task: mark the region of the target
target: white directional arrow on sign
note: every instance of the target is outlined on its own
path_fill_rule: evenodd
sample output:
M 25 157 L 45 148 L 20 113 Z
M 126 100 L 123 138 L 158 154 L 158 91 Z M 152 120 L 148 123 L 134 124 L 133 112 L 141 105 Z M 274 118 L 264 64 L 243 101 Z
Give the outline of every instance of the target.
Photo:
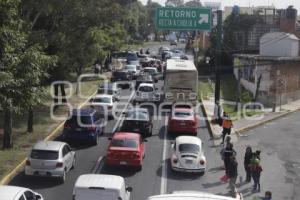
M 198 24 L 208 23 L 209 18 L 208 14 L 200 14 L 199 18 L 200 16 L 200 18 L 198 22 L 200 23 Z

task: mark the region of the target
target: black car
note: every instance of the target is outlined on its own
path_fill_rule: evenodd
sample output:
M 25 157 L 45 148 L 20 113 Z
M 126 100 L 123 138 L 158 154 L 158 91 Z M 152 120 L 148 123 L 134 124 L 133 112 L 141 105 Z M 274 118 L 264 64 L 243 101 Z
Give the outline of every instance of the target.
M 143 75 L 138 76 L 136 80 L 135 89 L 136 91 L 137 89 L 141 83 L 154 83 L 154 81 L 151 75 L 147 74 L 143 74 Z
M 73 110 L 71 115 L 67 121 L 65 122 L 62 136 L 61 136 L 63 140 L 68 141 L 73 141 L 81 143 L 84 141 L 87 141 L 92 143 L 96 145 L 99 141 L 98 137 L 104 133 L 104 120 L 101 114 L 95 110 L 90 108 L 83 108 L 81 109 L 75 109 Z
M 148 110 L 144 108 L 132 108 L 125 113 L 125 118 L 123 124 L 121 128 L 121 131 L 128 132 L 132 132 L 141 134 L 142 137 L 152 136 L 152 128 L 153 130 L 152 118 Z
M 112 82 L 117 81 L 132 80 L 133 78 L 132 74 L 131 74 L 126 70 L 118 70 L 120 71 L 115 71 L 112 73 L 111 80 Z

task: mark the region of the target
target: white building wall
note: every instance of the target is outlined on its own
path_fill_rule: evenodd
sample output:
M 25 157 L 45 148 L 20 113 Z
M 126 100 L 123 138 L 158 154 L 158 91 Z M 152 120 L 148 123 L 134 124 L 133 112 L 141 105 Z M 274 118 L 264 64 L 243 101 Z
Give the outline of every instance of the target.
M 260 42 L 260 55 L 263 56 L 273 56 L 292 57 L 297 57 L 299 54 L 299 39 L 294 35 L 289 34 L 280 32 L 277 32 L 273 33 L 268 33 L 261 37 Z

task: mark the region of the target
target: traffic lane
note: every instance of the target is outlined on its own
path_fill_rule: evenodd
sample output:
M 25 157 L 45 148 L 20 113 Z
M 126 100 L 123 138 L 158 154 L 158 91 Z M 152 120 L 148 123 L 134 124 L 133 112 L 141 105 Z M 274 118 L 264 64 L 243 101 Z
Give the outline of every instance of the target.
M 168 178 L 167 187 L 167 193 L 170 193 L 174 191 L 185 190 L 189 190 L 202 191 L 214 193 L 219 193 L 219 188 L 215 188 L 215 186 L 221 186 L 219 179 L 221 176 L 216 174 L 216 171 L 221 171 L 222 164 L 220 156 L 218 147 L 213 146 L 213 141 L 210 137 L 203 114 L 202 110 L 199 110 L 199 125 L 197 133 L 197 137 L 199 137 L 203 142 L 204 155 L 206 156 L 206 171 L 204 175 L 202 175 L 195 173 L 188 173 L 176 172 L 172 171 L 170 162 L 171 152 L 171 145 L 169 142 L 168 145 L 167 172 L 167 180 Z M 168 136 L 169 140 L 175 137 Z
M 243 165 L 242 161 L 246 146 L 251 146 L 254 151 L 258 149 L 261 150 L 261 163 L 263 170 L 261 177 L 261 185 L 262 189 L 261 196 L 267 190 L 272 191 L 273 195 L 276 199 L 299 199 L 300 193 L 299 189 L 300 187 L 300 146 L 299 148 L 300 140 L 300 126 L 299 122 L 300 118 L 300 112 L 295 112 L 295 113 L 251 130 L 244 133 L 242 137 L 240 137 L 239 143 L 235 147 L 238 152 L 242 152 L 238 156 L 238 160 L 240 164 L 240 174 L 244 177 Z M 244 194 L 245 199 L 252 199 L 253 195 L 249 189 L 252 184 L 250 185 L 243 185 L 240 189 Z
M 141 171 L 137 171 L 136 169 L 124 167 L 107 167 L 104 163 L 99 173 L 102 174 L 109 174 L 118 175 L 124 177 L 127 185 L 132 187 L 133 191 L 131 194 L 131 199 L 136 200 L 141 200 L 145 199 L 149 196 L 160 193 L 160 188 L 161 178 L 157 175 L 160 173 L 162 162 L 163 140 L 163 135 L 165 127 L 163 121 L 165 120 L 165 116 L 162 116 L 161 119 L 157 119 L 153 121 L 153 135 L 147 138 L 147 142 L 145 143 L 146 147 L 146 152 L 144 160 L 143 167 Z
M 26 187 L 30 188 L 43 195 L 45 199 L 53 200 L 58 199 L 72 199 L 72 192 L 74 184 L 76 180 L 80 175 L 88 173 L 93 173 L 97 171 L 101 164 L 102 160 L 101 160 L 105 155 L 106 150 L 108 145 L 108 138 L 113 132 L 116 127 L 117 119 L 113 119 L 108 122 L 104 130 L 104 135 L 100 137 L 99 144 L 96 146 L 82 145 L 78 145 L 72 146 L 76 152 L 76 164 L 75 169 L 70 171 L 67 175 L 66 183 L 60 184 L 57 179 L 53 179 L 37 177 L 26 177 L 24 172 L 17 175 L 9 184 L 19 186 Z M 120 92 L 123 97 L 128 96 L 131 91 L 125 90 Z M 126 97 L 120 101 L 122 102 L 126 102 Z

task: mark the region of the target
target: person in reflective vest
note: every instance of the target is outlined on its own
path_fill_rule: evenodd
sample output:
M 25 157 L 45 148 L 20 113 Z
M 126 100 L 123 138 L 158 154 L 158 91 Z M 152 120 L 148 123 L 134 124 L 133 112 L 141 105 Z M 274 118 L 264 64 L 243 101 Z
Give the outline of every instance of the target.
M 224 113 L 223 111 L 222 124 L 222 129 L 223 127 L 222 136 L 222 145 L 224 142 L 224 140 L 227 134 L 230 135 L 231 133 L 231 129 L 233 126 L 232 122 L 230 118 L 225 111 Z

